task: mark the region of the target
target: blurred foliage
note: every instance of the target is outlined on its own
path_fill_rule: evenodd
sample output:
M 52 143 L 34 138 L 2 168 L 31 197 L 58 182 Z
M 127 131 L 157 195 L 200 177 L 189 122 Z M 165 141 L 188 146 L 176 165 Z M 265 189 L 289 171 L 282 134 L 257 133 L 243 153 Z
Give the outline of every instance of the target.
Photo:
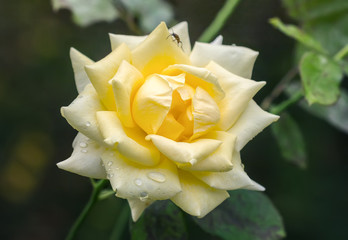
M 138 13 L 119 7 L 116 22 L 91 22 L 87 28 L 80 28 L 71 22 L 72 13 L 64 9 L 54 13 L 49 1 L 39 0 L 2 1 L 0 12 L 0 59 L 2 66 L 0 73 L 0 107 L 2 111 L 0 129 L 2 136 L 0 140 L 1 173 L 0 196 L 2 218 L 0 239 L 63 239 L 86 202 L 91 191 L 88 179 L 58 170 L 54 164 L 68 157 L 71 152 L 71 143 L 76 133 L 66 123 L 59 113 L 59 108 L 71 102 L 76 95 L 69 57 L 69 47 L 74 46 L 94 59 L 99 59 L 109 51 L 107 32 L 132 34 L 143 21 Z M 242 152 L 248 174 L 267 187 L 266 193 L 272 200 L 283 216 L 288 239 L 343 239 L 347 236 L 348 194 L 346 188 L 348 166 L 347 137 L 348 115 L 347 76 L 340 83 L 340 96 L 335 104 L 326 106 L 315 103 L 310 106 L 304 101 L 300 101 L 301 109 L 295 105 L 286 110 L 300 127 L 306 145 L 308 164 L 306 171 L 301 171 L 284 161 L 280 161 L 281 156 L 268 129 L 248 144 Z M 268 19 L 276 16 L 293 25 L 319 43 L 327 53 L 323 56 L 338 63 L 342 72 L 346 75 L 348 63 L 344 49 L 348 42 L 348 27 L 347 0 L 283 0 L 284 6 L 275 0 L 254 1 L 244 0 L 236 8 L 235 12 L 221 32 L 227 45 L 232 43 L 258 50 L 260 55 L 256 63 L 253 78 L 257 80 L 267 80 L 267 86 L 256 97 L 257 103 L 269 93 L 289 69 L 298 66 L 304 53 L 313 50 L 282 35 L 268 24 Z M 103 199 L 97 202 L 78 234 L 81 239 L 87 239 L 97 233 L 102 237 L 117 236 L 123 239 L 131 238 L 130 231 L 118 232 L 117 221 L 120 214 L 129 215 L 129 209 L 125 202 L 104 192 Z M 172 8 L 174 19 L 189 21 L 191 41 L 195 40 L 211 22 L 225 1 L 191 0 L 161 0 Z M 196 222 L 184 214 L 184 221 L 189 231 L 187 239 L 221 239 L 216 236 L 203 232 Z M 288 97 L 283 94 L 272 103 L 276 105 Z M 327 121 L 341 131 L 332 128 L 318 117 Z M 300 83 L 298 73 L 292 80 L 296 83 Z M 289 83 L 285 91 L 290 92 L 293 84 Z M 302 87 L 298 84 L 295 93 Z

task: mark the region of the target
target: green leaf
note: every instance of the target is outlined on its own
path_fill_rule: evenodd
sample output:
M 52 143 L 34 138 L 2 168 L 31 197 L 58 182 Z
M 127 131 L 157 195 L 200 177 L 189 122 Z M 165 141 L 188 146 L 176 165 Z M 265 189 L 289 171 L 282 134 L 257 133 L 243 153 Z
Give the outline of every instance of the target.
M 271 202 L 263 193 L 254 191 L 244 190 L 236 190 L 232 191 L 229 191 L 230 197 L 205 217 L 200 219 L 193 217 L 193 219 L 204 231 L 227 240 L 267 240 L 280 239 L 285 237 L 285 232 L 281 217 Z
M 51 0 L 54 10 L 56 11 L 63 8 L 71 10 L 73 14 L 73 19 L 75 23 L 81 26 L 85 26 L 101 21 L 105 21 L 109 22 L 114 20 L 118 17 L 118 13 L 112 2 L 114 0 L 87 0 L 89 1 L 83 0 Z
M 308 47 L 321 53 L 325 53 L 326 51 L 318 41 L 317 41 L 308 34 L 303 31 L 297 27 L 298 26 L 287 24 L 289 25 L 283 24 L 279 18 L 272 18 L 271 20 L 270 18 L 270 23 L 276 28 L 288 36 L 293 38 L 295 39 L 304 45 Z
M 317 54 L 312 52 L 307 52 L 302 58 L 300 64 L 300 72 L 301 78 L 305 93 L 305 96 L 309 104 L 318 103 L 324 105 L 328 105 L 332 104 L 336 102 L 340 94 L 339 85 L 343 76 L 340 66 L 335 62 L 329 59 L 322 55 Z
M 287 8 L 289 13 L 294 19 L 302 21 L 308 21 L 330 16 L 332 15 L 336 15 L 343 12 L 348 10 L 348 1 L 344 0 L 313 0 L 309 1 L 303 0 L 283 0 L 283 5 Z
M 146 0 L 146 4 L 144 4 L 144 0 L 121 0 L 124 5 L 128 11 L 139 18 L 139 23 L 141 28 L 146 32 L 152 31 L 161 21 L 163 21 L 168 23 L 173 20 L 174 12 L 170 4 L 164 1 L 160 0 Z
M 307 164 L 307 160 L 304 140 L 300 130 L 296 122 L 292 119 L 290 115 L 286 113 L 284 113 L 277 122 L 271 125 L 271 128 L 280 149 L 282 155 L 285 159 L 301 168 L 305 168 Z
M 170 201 L 166 200 L 167 201 L 157 201 L 147 208 L 143 214 L 137 222 L 131 225 L 131 239 L 135 240 L 158 239 L 174 240 L 187 239 L 187 232 L 185 224 L 183 212 Z

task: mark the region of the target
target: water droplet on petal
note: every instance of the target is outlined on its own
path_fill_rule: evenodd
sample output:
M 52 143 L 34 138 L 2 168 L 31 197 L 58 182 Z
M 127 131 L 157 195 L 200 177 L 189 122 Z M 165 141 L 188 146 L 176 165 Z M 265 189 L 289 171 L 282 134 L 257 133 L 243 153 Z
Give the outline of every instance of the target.
M 241 166 L 244 171 L 244 165 L 245 164 L 241 163 Z
M 146 201 L 148 198 L 148 193 L 146 192 L 141 192 L 139 198 L 141 201 Z
M 135 185 L 140 186 L 142 185 L 142 180 L 138 178 L 137 177 L 134 181 Z
M 165 176 L 161 173 L 157 172 L 151 172 L 146 175 L 152 180 L 160 183 L 162 183 L 166 181 L 166 180 Z
M 91 124 L 88 120 L 85 125 L 86 125 L 86 127 L 92 126 L 91 125 Z
M 113 162 L 111 161 L 110 160 L 107 164 L 107 166 L 112 166 Z
M 80 147 L 84 148 L 88 146 L 87 143 L 83 142 L 80 142 L 79 146 L 80 144 Z
M 82 149 L 81 151 L 82 153 L 86 153 L 89 152 L 85 149 Z
M 107 173 L 107 178 L 110 179 L 115 175 L 113 173 L 109 173 L 108 175 Z

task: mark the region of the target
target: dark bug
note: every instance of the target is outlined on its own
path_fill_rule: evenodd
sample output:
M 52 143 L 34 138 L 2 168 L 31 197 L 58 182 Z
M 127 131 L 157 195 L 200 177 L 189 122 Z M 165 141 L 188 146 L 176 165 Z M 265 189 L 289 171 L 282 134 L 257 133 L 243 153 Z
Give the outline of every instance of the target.
M 166 39 L 169 39 L 167 38 L 172 37 L 172 40 L 176 42 L 177 46 L 181 47 L 182 51 L 183 49 L 183 44 L 178 34 L 177 34 L 173 32 L 169 34 Z

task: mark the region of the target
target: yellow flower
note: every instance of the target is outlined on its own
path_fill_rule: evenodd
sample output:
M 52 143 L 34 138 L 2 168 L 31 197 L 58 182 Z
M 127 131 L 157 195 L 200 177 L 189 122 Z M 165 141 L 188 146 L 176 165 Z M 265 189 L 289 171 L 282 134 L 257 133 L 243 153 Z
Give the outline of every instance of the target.
M 146 207 L 155 201 L 169 199 L 186 212 L 194 216 L 203 217 L 226 199 L 229 195 L 227 191 L 241 188 L 253 190 L 265 190 L 262 186 L 251 180 L 245 172 L 240 159 L 240 151 L 244 145 L 267 126 L 279 118 L 262 110 L 252 99 L 257 92 L 265 83 L 250 80 L 253 65 L 258 53 L 245 47 L 221 45 L 221 37 L 210 44 L 196 42 L 191 50 L 186 21 L 175 26 L 169 33 L 165 23 L 161 23 L 150 35 L 141 37 L 110 34 L 112 48 L 112 52 L 98 62 L 94 62 L 73 48 L 70 53 L 79 95 L 68 107 L 62 107 L 61 112 L 71 126 L 79 131 L 73 143 L 74 150 L 71 157 L 57 164 L 59 168 L 93 178 L 108 178 L 117 196 L 128 200 L 132 213 L 133 221 L 137 220 Z

